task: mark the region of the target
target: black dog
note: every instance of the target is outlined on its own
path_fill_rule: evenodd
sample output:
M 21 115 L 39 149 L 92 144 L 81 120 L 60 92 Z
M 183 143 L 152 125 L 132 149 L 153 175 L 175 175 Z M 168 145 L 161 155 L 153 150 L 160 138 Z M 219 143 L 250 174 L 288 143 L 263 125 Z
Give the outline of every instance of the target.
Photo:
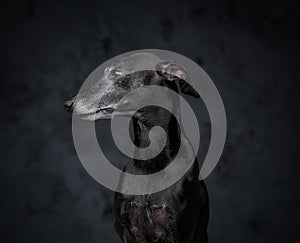
M 169 242 L 204 243 L 208 242 L 207 232 L 208 216 L 208 196 L 204 182 L 198 179 L 199 171 L 197 159 L 190 170 L 177 182 L 165 190 L 152 194 L 136 196 L 116 193 L 113 208 L 115 219 L 115 227 L 123 242 Z M 188 77 L 187 73 L 180 67 L 172 62 L 162 62 L 155 56 L 149 53 L 142 53 L 123 58 L 106 69 L 103 77 L 100 81 L 84 94 L 65 103 L 66 109 L 74 112 L 84 119 L 95 119 L 110 118 L 120 99 L 131 90 L 146 85 L 155 85 L 164 86 L 175 91 L 199 97 L 196 91 L 188 84 L 184 82 Z M 134 174 L 149 174 L 157 172 L 165 168 L 175 157 L 182 142 L 181 137 L 185 135 L 180 131 L 177 119 L 168 111 L 161 107 L 153 106 L 147 106 L 132 115 L 134 130 L 134 144 L 141 148 L 149 146 L 149 130 L 154 126 L 161 126 L 167 134 L 167 142 L 162 152 L 154 158 L 147 160 L 138 160 L 134 159 L 128 162 L 123 171 Z M 145 57 L 152 60 L 156 65 L 156 71 L 147 70 L 130 73 L 132 63 L 138 63 Z M 179 103 L 174 103 L 173 112 L 179 112 Z M 188 146 L 188 141 L 184 140 Z

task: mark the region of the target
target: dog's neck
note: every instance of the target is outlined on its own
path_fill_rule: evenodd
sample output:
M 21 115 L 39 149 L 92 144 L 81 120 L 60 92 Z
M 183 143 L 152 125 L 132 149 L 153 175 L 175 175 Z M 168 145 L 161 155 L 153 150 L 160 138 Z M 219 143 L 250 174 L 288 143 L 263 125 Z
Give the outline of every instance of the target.
M 140 116 L 133 117 L 134 142 L 137 147 L 144 148 L 150 146 L 149 133 L 152 127 L 156 126 L 160 126 L 166 132 L 167 138 L 166 144 L 164 148 L 160 154 L 153 158 L 148 160 L 134 160 L 134 166 L 138 168 L 141 172 L 150 173 L 154 173 L 159 171 L 166 167 L 174 158 L 177 154 L 181 141 L 181 134 L 180 130 L 179 125 L 176 118 L 168 111 L 162 108 L 158 107 L 145 107 Z M 173 111 L 178 113 L 178 107 Z

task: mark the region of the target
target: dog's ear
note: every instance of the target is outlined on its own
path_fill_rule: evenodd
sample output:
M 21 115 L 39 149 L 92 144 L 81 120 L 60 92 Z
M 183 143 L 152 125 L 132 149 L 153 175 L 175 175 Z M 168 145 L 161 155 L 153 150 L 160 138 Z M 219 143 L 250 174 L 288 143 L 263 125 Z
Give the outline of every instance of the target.
M 157 71 L 159 75 L 163 76 L 169 80 L 172 81 L 179 81 L 180 91 L 185 94 L 198 98 L 200 97 L 197 91 L 189 84 L 185 81 L 189 80 L 189 76 L 185 70 L 177 64 L 172 61 L 163 61 L 165 62 L 158 63 L 156 66 L 156 71 Z

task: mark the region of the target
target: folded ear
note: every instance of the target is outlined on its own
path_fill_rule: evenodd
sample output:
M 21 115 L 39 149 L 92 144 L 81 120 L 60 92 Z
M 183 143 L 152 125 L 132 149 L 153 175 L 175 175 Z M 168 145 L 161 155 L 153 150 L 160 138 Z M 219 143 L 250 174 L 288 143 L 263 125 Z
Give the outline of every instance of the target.
M 169 80 L 174 81 L 178 80 L 179 81 L 180 91 L 185 94 L 198 98 L 200 97 L 196 90 L 189 84 L 185 80 L 189 80 L 189 76 L 185 70 L 173 61 L 163 61 L 165 62 L 158 63 L 156 66 L 156 71 L 157 71 L 159 75 L 163 76 Z

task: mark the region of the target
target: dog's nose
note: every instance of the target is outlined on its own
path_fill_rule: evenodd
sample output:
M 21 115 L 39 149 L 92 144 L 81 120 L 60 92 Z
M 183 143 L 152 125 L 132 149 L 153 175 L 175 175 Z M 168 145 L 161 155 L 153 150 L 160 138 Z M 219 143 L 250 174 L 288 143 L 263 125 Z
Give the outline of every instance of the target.
M 70 112 L 74 111 L 73 110 L 74 101 L 72 100 L 67 100 L 64 104 L 66 110 Z

